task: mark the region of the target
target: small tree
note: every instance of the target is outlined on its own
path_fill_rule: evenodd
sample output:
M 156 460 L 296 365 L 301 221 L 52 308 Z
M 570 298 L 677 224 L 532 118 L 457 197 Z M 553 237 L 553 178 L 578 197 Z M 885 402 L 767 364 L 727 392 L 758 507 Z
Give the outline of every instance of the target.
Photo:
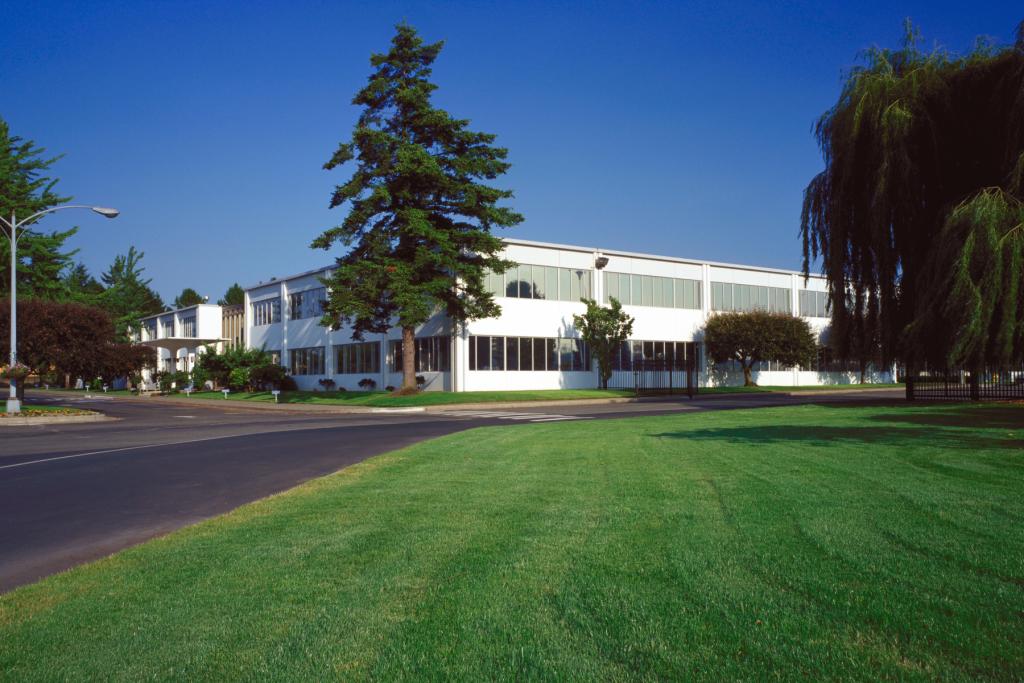
M 612 372 L 612 359 L 632 333 L 634 319 L 623 311 L 620 303 L 615 297 L 610 297 L 610 307 L 602 307 L 595 300 L 585 298 L 581 300 L 587 307 L 586 314 L 573 316 L 573 321 L 582 338 L 590 348 L 592 356 L 597 359 L 601 388 L 606 389 Z
M 704 341 L 708 356 L 716 363 L 724 363 L 734 360 L 739 362 L 743 370 L 745 386 L 755 386 L 751 373 L 753 365 L 762 361 L 772 360 L 788 366 L 800 365 L 809 366 L 816 351 L 816 341 L 806 320 L 783 313 L 771 313 L 763 311 L 720 313 L 713 316 L 707 322 L 704 333 Z
M 203 303 L 205 300 L 203 296 L 198 293 L 194 288 L 185 287 L 175 300 L 173 302 L 173 308 L 177 309 L 191 306 Z
M 223 298 L 219 299 L 217 303 L 222 306 L 231 305 L 239 305 L 244 303 L 244 291 L 237 282 L 228 288 Z

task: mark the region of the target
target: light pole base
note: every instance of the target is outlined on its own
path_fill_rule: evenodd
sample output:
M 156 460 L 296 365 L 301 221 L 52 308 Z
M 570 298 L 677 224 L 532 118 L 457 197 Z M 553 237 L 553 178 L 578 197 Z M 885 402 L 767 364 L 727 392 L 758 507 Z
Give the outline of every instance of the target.
M 17 413 L 21 413 L 21 401 L 16 398 L 8 398 L 6 402 L 6 411 L 8 414 Z

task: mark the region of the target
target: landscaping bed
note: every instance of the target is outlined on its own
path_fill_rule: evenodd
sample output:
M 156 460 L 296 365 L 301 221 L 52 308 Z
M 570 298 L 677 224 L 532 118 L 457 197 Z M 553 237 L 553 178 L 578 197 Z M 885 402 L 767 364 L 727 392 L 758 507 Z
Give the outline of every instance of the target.
M 58 406 L 40 405 L 23 405 L 20 413 L 10 414 L 4 410 L 0 410 L 0 419 L 7 418 L 31 418 L 65 416 L 83 416 L 100 415 L 97 412 L 75 408 Z M 0 401 L 0 409 L 4 406 Z

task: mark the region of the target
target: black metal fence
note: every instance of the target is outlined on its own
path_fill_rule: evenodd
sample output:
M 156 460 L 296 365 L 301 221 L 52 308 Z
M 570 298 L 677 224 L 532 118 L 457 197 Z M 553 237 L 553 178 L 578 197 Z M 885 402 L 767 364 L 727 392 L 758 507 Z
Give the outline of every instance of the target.
M 609 388 L 633 390 L 638 394 L 685 394 L 692 398 L 697 393 L 698 387 L 696 358 L 673 360 L 633 360 L 629 370 L 614 371 L 608 384 Z
M 908 373 L 906 377 L 906 395 L 908 400 L 945 400 L 968 401 L 1024 399 L 1024 365 L 1015 367 L 994 369 L 989 368 L 976 372 L 954 368 L 938 370 L 928 369 Z

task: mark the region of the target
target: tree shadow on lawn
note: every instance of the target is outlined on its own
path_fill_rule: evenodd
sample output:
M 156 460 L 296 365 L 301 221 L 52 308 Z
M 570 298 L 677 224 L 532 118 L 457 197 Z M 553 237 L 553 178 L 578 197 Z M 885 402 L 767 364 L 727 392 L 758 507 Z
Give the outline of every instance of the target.
M 943 427 L 966 427 L 970 428 L 1024 430 L 1024 405 L 1004 404 L 958 404 L 959 408 L 948 405 L 941 404 L 935 407 L 892 414 L 882 414 L 871 416 L 871 420 Z
M 722 440 L 743 445 L 758 445 L 787 443 L 804 443 L 810 445 L 831 445 L 842 442 L 856 442 L 866 445 L 889 445 L 898 447 L 908 445 L 946 447 L 970 450 L 1006 448 L 1016 450 L 1024 450 L 1024 439 L 979 437 L 962 431 L 930 428 L 868 426 L 864 427 L 835 427 L 804 425 L 785 426 L 779 425 L 762 425 L 749 427 L 713 428 L 648 434 L 653 437 L 687 440 Z

